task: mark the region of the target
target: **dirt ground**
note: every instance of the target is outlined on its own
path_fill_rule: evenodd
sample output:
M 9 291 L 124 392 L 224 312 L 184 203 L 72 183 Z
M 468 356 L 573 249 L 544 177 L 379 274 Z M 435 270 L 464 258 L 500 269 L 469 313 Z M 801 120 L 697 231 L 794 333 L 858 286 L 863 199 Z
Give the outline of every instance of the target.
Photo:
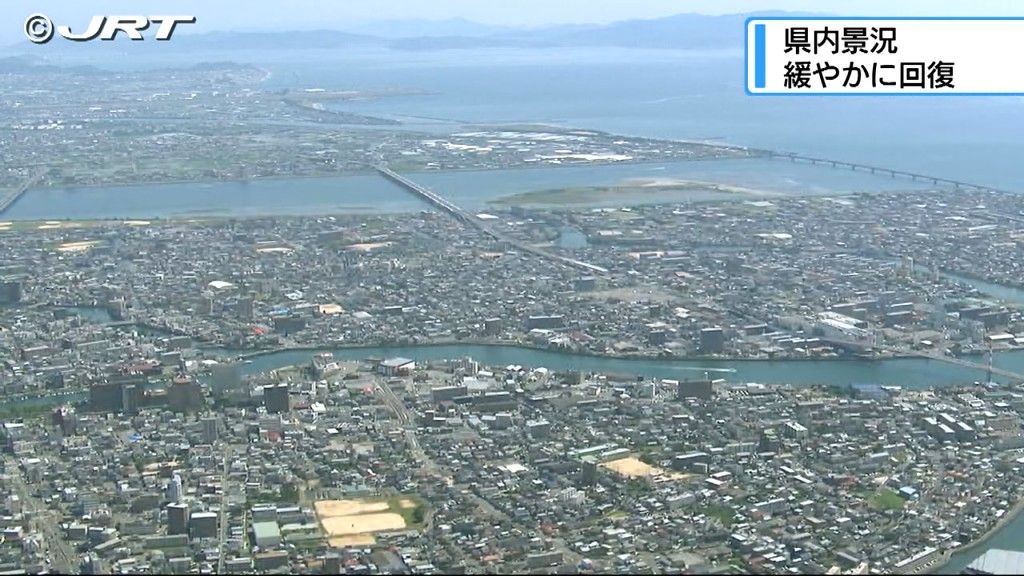
M 637 477 L 652 476 L 662 474 L 663 470 L 645 463 L 634 457 L 629 457 L 603 463 L 600 465 L 622 475 L 630 477 Z
M 315 502 L 314 507 L 318 517 L 322 519 L 333 517 L 354 515 L 375 512 L 381 512 L 389 509 L 389 505 L 385 502 L 375 502 L 369 503 L 358 500 L 328 500 Z
M 643 462 L 635 457 L 629 457 L 602 463 L 601 466 L 627 477 L 658 477 L 667 478 L 673 480 L 685 480 L 691 477 L 690 474 L 679 472 L 670 472 Z
M 411 509 L 416 507 L 416 503 L 409 499 L 401 499 L 398 504 L 401 508 L 406 509 Z
M 320 520 L 325 532 L 331 537 L 365 534 L 383 531 L 400 530 L 406 527 L 405 520 L 398 513 L 388 512 L 384 513 L 358 514 L 354 515 L 321 518 Z

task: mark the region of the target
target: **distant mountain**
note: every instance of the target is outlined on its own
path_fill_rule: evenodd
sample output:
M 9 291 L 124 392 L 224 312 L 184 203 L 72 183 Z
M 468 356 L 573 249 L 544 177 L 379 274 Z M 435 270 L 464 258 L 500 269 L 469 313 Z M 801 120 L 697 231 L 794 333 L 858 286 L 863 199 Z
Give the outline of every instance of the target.
M 288 50 L 307 49 L 342 49 L 363 46 L 386 46 L 387 40 L 370 36 L 330 30 L 305 30 L 280 32 L 216 32 L 196 34 L 176 34 L 172 41 L 174 51 L 224 51 L 266 49 Z M 9 50 L 22 53 L 51 54 L 74 50 L 79 53 L 89 50 L 96 53 L 113 52 L 123 52 L 129 44 L 131 50 L 145 53 L 167 50 L 168 43 L 149 41 L 133 43 L 121 38 L 112 42 L 97 41 L 80 43 L 63 41 L 58 38 L 42 46 L 30 44 L 26 41 L 10 46 Z
M 741 48 L 744 36 L 744 22 L 751 14 L 712 16 L 696 14 L 682 14 L 656 19 L 620 21 L 605 25 L 579 25 L 553 26 L 530 30 L 517 30 L 484 36 L 470 37 L 466 36 L 416 37 L 396 39 L 389 44 L 392 48 L 405 50 L 466 49 L 501 46 L 522 47 L 582 47 L 589 46 L 680 49 L 699 48 Z M 805 15 L 807 13 L 761 12 L 756 15 Z
M 560 25 L 529 29 L 513 29 L 484 25 L 461 19 L 429 21 L 411 20 L 393 20 L 361 25 L 351 31 L 321 30 L 277 32 L 222 32 L 176 35 L 173 41 L 175 51 L 223 51 L 261 49 L 282 50 L 317 49 L 342 49 L 358 47 L 375 47 L 417 51 L 491 48 L 495 47 L 528 48 L 563 47 L 623 47 L 656 49 L 741 48 L 744 36 L 744 21 L 753 14 L 714 16 L 694 14 L 681 14 L 657 19 L 620 21 L 605 25 Z M 124 51 L 124 41 L 76 43 L 55 41 L 43 46 L 27 46 L 27 41 L 11 47 L 14 51 L 24 53 L 31 49 L 43 54 L 68 50 Z M 141 42 L 131 48 L 143 52 L 167 49 L 160 42 Z M 779 15 L 803 16 L 808 13 L 760 12 L 760 16 Z
M 483 24 L 460 18 L 442 20 L 386 20 L 370 22 L 353 27 L 349 27 L 345 30 L 353 33 L 392 39 L 401 38 L 436 37 L 478 37 L 494 35 L 512 32 L 513 28 Z
M 48 74 L 58 72 L 64 74 L 70 73 L 75 74 L 94 74 L 100 70 L 95 67 L 87 65 L 66 66 L 56 65 L 45 63 L 37 58 L 29 56 L 19 55 L 20 56 L 0 57 L 0 74 Z
M 309 48 L 325 49 L 346 48 L 361 46 L 383 45 L 385 41 L 377 37 L 332 30 L 313 30 L 309 31 L 273 32 L 220 32 L 174 36 L 175 49 L 189 49 L 193 50 L 206 49 L 233 50 L 260 49 L 278 49 L 285 50 Z

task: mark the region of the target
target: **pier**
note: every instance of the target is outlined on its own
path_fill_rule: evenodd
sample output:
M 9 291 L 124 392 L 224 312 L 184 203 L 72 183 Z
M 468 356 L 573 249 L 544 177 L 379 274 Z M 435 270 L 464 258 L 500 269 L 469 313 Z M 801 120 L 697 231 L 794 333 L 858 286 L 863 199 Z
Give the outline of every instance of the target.
M 395 172 L 386 166 L 379 165 L 374 167 L 381 175 L 424 200 L 436 208 L 465 224 L 478 230 L 509 248 L 517 250 L 591 273 L 607 274 L 608 270 L 602 267 L 536 248 L 510 238 L 486 225 L 473 215 L 436 193 Z
M 47 169 L 40 168 L 27 180 L 19 187 L 0 198 L 0 216 L 4 213 L 14 204 L 32 187 L 39 183 L 47 173 Z

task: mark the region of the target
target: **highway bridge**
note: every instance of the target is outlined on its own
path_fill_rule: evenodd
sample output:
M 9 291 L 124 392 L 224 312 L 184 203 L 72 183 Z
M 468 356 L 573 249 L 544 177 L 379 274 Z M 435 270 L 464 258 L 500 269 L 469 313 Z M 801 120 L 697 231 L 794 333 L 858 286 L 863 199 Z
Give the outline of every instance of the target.
M 810 156 L 764 149 L 743 148 L 746 151 L 772 159 L 788 160 L 794 162 L 860 171 L 872 174 L 889 176 L 893 178 L 900 178 L 940 185 L 950 186 L 957 190 L 963 190 L 985 192 L 1008 193 L 1008 190 L 1000 189 L 985 185 L 948 178 L 932 176 L 914 172 L 852 162 Z
M 32 187 L 39 183 L 46 174 L 47 170 L 41 167 L 27 180 L 18 188 L 14 189 L 4 196 L 0 198 L 0 216 L 4 213 Z
M 506 236 L 486 225 L 473 215 L 436 193 L 395 172 L 383 164 L 374 167 L 381 175 L 424 200 L 435 207 L 463 223 L 479 230 L 486 235 L 510 248 L 531 254 L 591 273 L 606 274 L 608 270 L 602 267 L 536 248 Z

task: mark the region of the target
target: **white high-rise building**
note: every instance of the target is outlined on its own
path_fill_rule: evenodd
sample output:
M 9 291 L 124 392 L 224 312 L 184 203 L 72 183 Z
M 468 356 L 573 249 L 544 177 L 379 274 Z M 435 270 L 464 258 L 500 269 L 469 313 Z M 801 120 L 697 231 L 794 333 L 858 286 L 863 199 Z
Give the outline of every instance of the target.
M 167 488 L 167 497 L 171 503 L 180 503 L 183 498 L 183 487 L 181 478 L 179 474 L 174 474 Z

